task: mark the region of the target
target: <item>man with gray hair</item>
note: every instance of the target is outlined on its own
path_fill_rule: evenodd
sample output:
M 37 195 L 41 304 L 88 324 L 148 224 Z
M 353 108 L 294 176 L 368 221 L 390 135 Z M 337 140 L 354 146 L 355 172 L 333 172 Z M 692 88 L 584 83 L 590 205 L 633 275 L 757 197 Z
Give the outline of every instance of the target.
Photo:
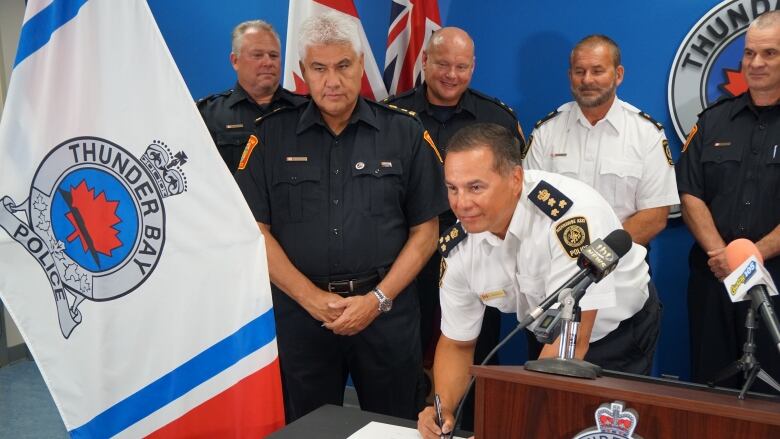
M 435 249 L 438 232 L 437 216 L 447 208 L 439 153 L 418 119 L 407 113 L 359 97 L 364 60 L 356 23 L 342 14 L 329 13 L 309 18 L 302 24 L 299 49 L 301 74 L 311 93 L 311 102 L 296 108 L 282 108 L 260 119 L 239 164 L 235 177 L 266 239 L 287 420 L 292 421 L 324 404 L 342 404 L 347 375 L 351 375 L 363 410 L 413 419 L 421 405 L 415 392 L 421 366 L 419 339 L 419 308 L 413 280 Z
M 257 118 L 283 106 L 297 106 L 308 102 L 306 97 L 293 93 L 279 86 L 281 67 L 280 39 L 273 27 L 267 22 L 260 20 L 244 21 L 236 26 L 232 33 L 232 49 L 230 55 L 231 64 L 237 75 L 237 82 L 232 89 L 200 99 L 197 105 L 221 156 L 231 172 L 235 172 L 243 149 L 254 129 L 254 122 Z
M 763 257 L 764 265 L 776 283 L 780 280 L 780 156 L 777 152 L 780 136 L 780 12 L 772 11 L 761 15 L 748 26 L 741 66 L 749 90 L 737 96 L 722 99 L 703 111 L 689 133 L 677 166 L 677 183 L 681 196 L 683 218 L 695 239 L 689 258 L 688 311 L 690 329 L 691 375 L 695 382 L 709 382 L 718 372 L 740 358 L 746 338 L 745 322 L 750 302 L 731 303 L 722 281 L 731 271 L 726 259 L 725 246 L 732 241 L 743 237 L 753 241 Z M 766 324 L 759 324 L 755 336 L 757 344 L 755 354 L 762 368 L 775 379 L 780 379 L 780 359 Z M 741 375 L 719 384 L 739 388 L 744 381 Z M 771 388 L 758 380 L 753 390 L 772 392 Z M 780 295 L 770 298 L 775 309 L 780 309 Z

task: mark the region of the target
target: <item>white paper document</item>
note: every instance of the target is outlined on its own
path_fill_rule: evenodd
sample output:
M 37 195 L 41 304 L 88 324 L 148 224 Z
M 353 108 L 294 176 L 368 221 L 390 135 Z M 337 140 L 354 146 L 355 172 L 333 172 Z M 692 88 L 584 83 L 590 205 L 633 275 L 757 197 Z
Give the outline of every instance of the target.
M 416 429 L 404 427 L 378 422 L 373 421 L 368 424 L 347 438 L 348 439 L 422 439 Z M 453 437 L 453 439 L 464 439 L 459 437 Z

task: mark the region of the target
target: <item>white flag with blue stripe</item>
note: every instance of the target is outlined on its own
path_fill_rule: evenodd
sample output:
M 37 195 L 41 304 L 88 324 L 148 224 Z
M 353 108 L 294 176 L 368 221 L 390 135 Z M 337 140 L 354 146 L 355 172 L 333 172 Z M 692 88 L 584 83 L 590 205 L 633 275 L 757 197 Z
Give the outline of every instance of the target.
M 240 193 L 217 152 L 144 0 L 29 0 L 0 128 L 0 296 L 31 350 L 72 437 L 262 436 L 284 425 L 272 306 L 263 239 Z

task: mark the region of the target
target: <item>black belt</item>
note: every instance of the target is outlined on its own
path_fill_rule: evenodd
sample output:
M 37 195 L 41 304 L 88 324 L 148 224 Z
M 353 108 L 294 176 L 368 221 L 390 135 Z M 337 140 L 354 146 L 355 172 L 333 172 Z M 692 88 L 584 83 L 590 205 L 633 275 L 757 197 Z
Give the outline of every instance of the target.
M 345 295 L 358 295 L 365 294 L 375 288 L 381 279 L 379 273 L 359 278 L 334 281 L 321 281 L 311 280 L 318 288 L 334 293 Z

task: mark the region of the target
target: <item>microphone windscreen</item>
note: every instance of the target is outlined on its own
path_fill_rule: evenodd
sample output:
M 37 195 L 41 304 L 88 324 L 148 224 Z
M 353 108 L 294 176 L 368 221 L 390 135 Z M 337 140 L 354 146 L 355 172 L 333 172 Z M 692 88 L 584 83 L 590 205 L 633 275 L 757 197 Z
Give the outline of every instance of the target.
M 758 249 L 753 242 L 747 239 L 741 238 L 731 242 L 726 246 L 725 255 L 730 271 L 734 271 L 746 260 L 751 256 L 755 256 L 762 265 L 763 263 L 763 258 Z
M 606 236 L 603 241 L 621 258 L 629 251 L 632 245 L 632 239 L 628 232 L 622 229 L 616 229 Z

